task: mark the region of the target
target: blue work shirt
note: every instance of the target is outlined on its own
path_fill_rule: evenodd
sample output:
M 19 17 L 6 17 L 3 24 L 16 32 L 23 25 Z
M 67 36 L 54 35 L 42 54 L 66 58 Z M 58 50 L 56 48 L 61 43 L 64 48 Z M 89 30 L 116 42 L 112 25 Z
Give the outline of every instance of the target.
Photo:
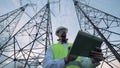
M 48 47 L 47 51 L 46 52 L 45 58 L 44 58 L 42 66 L 44 67 L 42 68 L 65 68 L 65 63 L 64 58 L 55 60 L 54 61 L 51 47 L 52 46 Z M 81 60 L 80 64 L 83 66 L 79 68 L 95 68 L 95 66 L 96 65 L 92 64 L 91 59 L 87 57 L 83 57 L 81 56 L 80 60 Z M 64 49 L 67 49 L 67 44 L 63 43 L 65 44 L 61 44 L 64 46 Z

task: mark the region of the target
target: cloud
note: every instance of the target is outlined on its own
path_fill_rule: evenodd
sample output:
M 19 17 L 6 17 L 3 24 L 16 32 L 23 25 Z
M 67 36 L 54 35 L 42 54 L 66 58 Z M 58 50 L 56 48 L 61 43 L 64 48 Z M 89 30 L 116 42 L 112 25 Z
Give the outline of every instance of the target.
M 11 0 L 14 5 L 18 7 L 20 7 L 20 1 L 22 0 Z

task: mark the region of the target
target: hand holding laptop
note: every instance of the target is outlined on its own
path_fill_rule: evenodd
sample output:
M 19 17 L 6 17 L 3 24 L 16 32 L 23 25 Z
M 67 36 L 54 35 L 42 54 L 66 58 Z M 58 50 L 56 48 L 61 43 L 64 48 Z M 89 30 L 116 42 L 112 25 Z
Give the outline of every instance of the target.
M 102 52 L 100 48 L 101 48 L 101 45 L 103 41 L 102 39 L 93 35 L 91 35 L 87 33 L 80 31 L 79 31 L 73 44 L 72 49 L 71 47 L 70 51 L 68 55 L 72 55 L 81 56 L 89 57 L 93 59 L 94 59 L 93 61 L 92 59 L 93 63 L 95 59 L 95 61 L 95 62 L 100 61 L 103 60 L 103 56 Z
M 69 54 L 81 56 L 90 57 L 89 53 L 97 47 L 99 47 L 100 48 L 103 41 L 102 39 L 97 37 L 93 35 L 91 35 L 87 33 L 80 31 L 79 31 L 73 44 L 72 48 L 70 50 Z
M 104 60 L 104 59 L 101 48 L 97 47 L 96 46 L 95 50 L 94 50 L 89 53 L 90 55 L 90 57 L 93 63 L 94 63 Z

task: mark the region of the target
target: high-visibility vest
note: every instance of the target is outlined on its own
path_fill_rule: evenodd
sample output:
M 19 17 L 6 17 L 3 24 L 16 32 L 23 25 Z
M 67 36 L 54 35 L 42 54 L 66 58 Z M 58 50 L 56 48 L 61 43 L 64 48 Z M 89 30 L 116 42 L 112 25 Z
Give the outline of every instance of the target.
M 52 47 L 53 58 L 54 60 L 57 59 L 61 59 L 65 57 L 67 57 L 68 51 L 68 47 L 66 50 L 64 47 L 61 43 L 56 43 L 58 44 L 53 44 Z M 79 66 L 80 62 L 80 57 L 76 57 L 78 58 L 74 61 L 73 62 L 73 63 L 77 63 L 78 64 L 73 64 L 71 63 L 65 66 L 65 68 L 80 68 L 80 64 Z M 71 43 L 67 43 L 67 47 L 72 46 L 72 44 Z

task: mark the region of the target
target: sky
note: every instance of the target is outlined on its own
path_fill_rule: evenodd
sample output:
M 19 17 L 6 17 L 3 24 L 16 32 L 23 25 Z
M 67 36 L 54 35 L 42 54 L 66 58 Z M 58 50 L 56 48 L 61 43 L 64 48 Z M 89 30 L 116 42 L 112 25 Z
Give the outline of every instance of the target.
M 51 12 L 54 14 L 51 14 L 52 20 L 53 30 L 54 34 L 55 32 L 54 33 L 55 29 L 61 25 L 62 26 L 66 26 L 69 30 L 68 36 L 71 36 L 71 38 L 68 40 L 73 41 L 74 38 L 73 37 L 75 37 L 77 32 L 79 29 L 78 23 L 75 11 L 72 0 L 61 0 L 60 5 L 61 5 L 59 8 L 59 3 L 52 3 L 51 6 Z M 87 3 L 89 1 L 89 5 L 103 11 L 118 17 L 120 17 L 120 12 L 119 14 L 120 9 L 119 6 L 120 0 L 90 0 L 86 0 Z M 26 1 L 24 0 L 0 0 L 0 9 L 1 7 L 0 11 L 0 15 L 4 14 L 17 8 L 18 8 L 20 3 L 18 2 L 21 1 Z M 38 4 L 41 6 L 43 6 L 46 2 L 46 0 L 43 0 L 45 1 L 41 1 L 40 3 L 36 3 Z M 58 1 L 56 0 L 49 0 L 52 2 Z M 54 36 L 55 39 L 54 40 L 56 43 L 56 37 Z M 32 11 L 34 10 L 28 12 L 32 14 Z M 26 2 L 22 4 L 28 3 Z M 27 9 L 31 9 L 30 7 Z M 74 29 L 72 28 L 70 27 L 74 27 Z M 72 10 L 69 9 L 73 8 L 72 9 Z M 30 0 L 25 0 L 28 1 Z M 83 1 L 85 0 L 80 0 Z M 35 3 L 37 2 L 33 2 Z M 60 11 L 59 9 L 60 7 Z
M 60 26 L 64 26 L 68 28 L 69 29 L 68 33 L 69 41 L 72 42 L 73 42 L 77 33 L 79 29 L 79 27 L 77 17 L 75 11 L 75 10 L 72 0 L 61 0 L 60 4 L 60 8 L 59 5 L 59 3 L 52 3 L 58 1 L 56 0 L 50 0 L 51 4 L 51 12 L 52 12 L 51 16 L 53 32 L 54 42 L 58 42 L 56 40 L 57 38 L 54 33 L 55 33 L 56 28 Z M 91 0 L 87 0 L 87 2 L 89 1 L 89 5 L 103 11 L 113 15 L 120 18 L 120 6 L 119 8 L 120 4 L 119 5 L 120 1 L 120 0 Z M 0 15 L 2 15 L 15 9 L 19 7 L 21 5 L 19 5 L 20 3 L 19 2 L 20 0 L 4 0 L 0 0 Z M 36 10 L 38 11 L 39 7 L 42 8 L 42 7 L 46 2 L 48 0 L 41 1 L 43 0 L 36 0 L 36 2 L 33 2 L 37 4 L 37 6 L 38 10 L 37 8 Z M 33 9 L 30 7 L 28 7 L 27 12 L 30 8 L 32 10 L 27 13 L 30 13 L 32 14 Z M 28 2 L 23 2 L 23 4 L 27 3 Z M 25 0 L 21 0 L 22 1 L 26 1 Z M 26 21 L 25 18 L 24 21 Z M 28 1 L 30 0 L 26 0 L 27 1 Z M 85 0 L 80 0 L 83 1 Z

